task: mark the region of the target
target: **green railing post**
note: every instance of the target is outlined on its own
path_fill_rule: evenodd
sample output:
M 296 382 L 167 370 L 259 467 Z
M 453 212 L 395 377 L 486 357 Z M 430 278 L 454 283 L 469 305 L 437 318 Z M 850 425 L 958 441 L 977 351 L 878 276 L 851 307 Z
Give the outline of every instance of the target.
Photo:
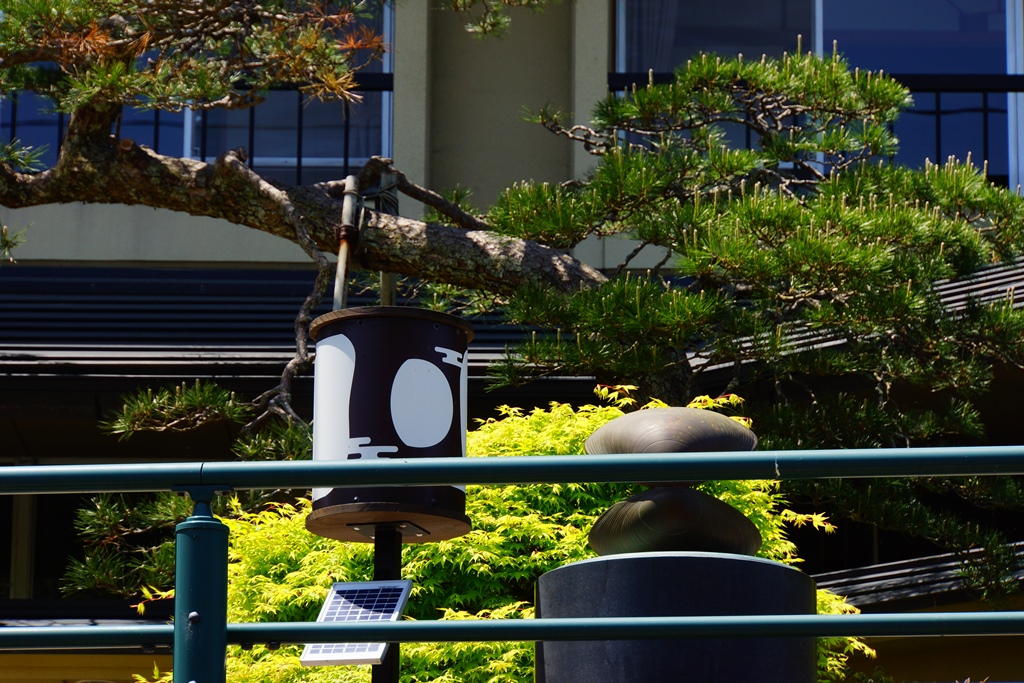
M 176 527 L 175 607 L 173 673 L 175 683 L 226 683 L 225 660 L 226 656 L 228 527 L 212 516 L 211 501 L 217 490 L 225 490 L 229 487 L 190 487 L 187 491 L 194 501 L 193 514 Z

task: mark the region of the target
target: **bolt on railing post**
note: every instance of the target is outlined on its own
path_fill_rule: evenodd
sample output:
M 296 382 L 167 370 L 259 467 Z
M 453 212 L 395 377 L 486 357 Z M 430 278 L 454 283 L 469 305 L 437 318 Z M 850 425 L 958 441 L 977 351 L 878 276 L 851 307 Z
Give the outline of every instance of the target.
M 193 514 L 176 527 L 175 607 L 173 673 L 174 683 L 226 683 L 225 661 L 226 655 L 228 528 L 212 515 L 211 501 L 217 490 L 225 490 L 229 487 L 198 487 L 187 489 L 194 502 Z

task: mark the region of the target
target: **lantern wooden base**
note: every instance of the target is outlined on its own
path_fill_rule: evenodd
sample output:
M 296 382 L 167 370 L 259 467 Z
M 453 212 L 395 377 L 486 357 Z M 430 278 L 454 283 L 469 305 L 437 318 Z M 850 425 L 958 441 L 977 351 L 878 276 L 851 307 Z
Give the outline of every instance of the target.
M 464 535 L 471 530 L 470 519 L 454 510 L 428 506 L 417 506 L 401 503 L 371 502 L 356 502 L 314 509 L 307 517 L 305 524 L 308 531 L 317 535 L 347 542 L 373 543 L 373 533 L 366 528 L 381 525 L 397 526 L 402 535 L 402 543 L 421 543 L 447 540 Z

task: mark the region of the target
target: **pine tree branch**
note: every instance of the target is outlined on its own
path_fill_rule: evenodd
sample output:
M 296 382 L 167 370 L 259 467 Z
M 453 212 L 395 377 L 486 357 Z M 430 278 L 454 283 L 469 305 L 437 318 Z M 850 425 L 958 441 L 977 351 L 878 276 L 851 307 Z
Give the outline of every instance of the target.
M 614 270 L 611 277 L 617 276 L 623 272 L 642 250 L 651 244 L 648 240 L 641 240 L 631 251 Z
M 592 155 L 600 156 L 605 154 L 617 145 L 617 141 L 614 135 L 607 134 L 585 125 L 579 124 L 568 127 L 564 127 L 558 123 L 557 118 L 544 118 L 540 121 L 546 129 L 555 134 L 583 144 L 585 150 Z
M 18 173 L 7 164 L 0 164 L 0 203 L 11 208 L 69 202 L 137 204 L 223 219 L 303 244 L 296 220 L 308 233 L 310 242 L 320 251 L 337 252 L 343 201 L 333 196 L 330 186 L 283 187 L 267 181 L 240 162 L 240 152 L 229 153 L 213 164 L 187 158 L 163 156 L 126 138 L 119 140 L 97 131 L 110 130 L 112 111 L 96 112 L 77 112 L 55 167 L 39 174 Z M 482 229 L 468 230 L 384 215 L 366 209 L 363 216 L 361 245 L 352 258 L 352 266 L 415 276 L 506 295 L 524 286 L 543 286 L 566 294 L 605 282 L 603 274 L 561 252 L 527 240 L 504 237 Z
M 259 396 L 253 403 L 258 412 L 257 416 L 245 426 L 246 430 L 252 431 L 258 429 L 271 415 L 276 414 L 288 420 L 303 421 L 291 405 L 291 388 L 295 376 L 309 369 L 312 363 L 312 357 L 308 349 L 308 329 L 313 310 L 318 306 L 331 281 L 335 269 L 310 235 L 287 194 L 264 179 L 246 165 L 244 150 L 232 150 L 218 157 L 214 165 L 228 167 L 240 175 L 245 176 L 265 194 L 278 203 L 293 226 L 295 241 L 318 266 L 318 273 L 313 289 L 304 301 L 295 318 L 294 327 L 296 350 L 295 356 L 286 364 L 277 386 Z
M 529 240 L 507 237 L 480 230 L 469 231 L 446 225 L 432 224 L 366 210 L 360 234 L 359 262 L 365 268 L 403 274 L 474 289 L 482 289 L 498 294 L 512 294 L 524 287 L 540 287 L 564 294 L 595 287 L 606 281 L 605 276 L 595 269 L 566 254 Z M 460 277 L 453 272 L 464 268 Z

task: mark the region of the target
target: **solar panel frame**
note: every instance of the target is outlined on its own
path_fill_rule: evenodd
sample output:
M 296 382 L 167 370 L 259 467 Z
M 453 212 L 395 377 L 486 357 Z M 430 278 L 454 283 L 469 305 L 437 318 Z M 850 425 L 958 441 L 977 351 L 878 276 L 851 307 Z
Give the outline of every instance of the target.
M 317 623 L 340 623 L 397 621 L 408 599 L 412 582 L 407 580 L 356 582 L 338 582 L 332 586 L 317 618 Z M 303 666 L 381 664 L 388 648 L 388 643 L 310 643 L 305 645 L 300 661 Z

